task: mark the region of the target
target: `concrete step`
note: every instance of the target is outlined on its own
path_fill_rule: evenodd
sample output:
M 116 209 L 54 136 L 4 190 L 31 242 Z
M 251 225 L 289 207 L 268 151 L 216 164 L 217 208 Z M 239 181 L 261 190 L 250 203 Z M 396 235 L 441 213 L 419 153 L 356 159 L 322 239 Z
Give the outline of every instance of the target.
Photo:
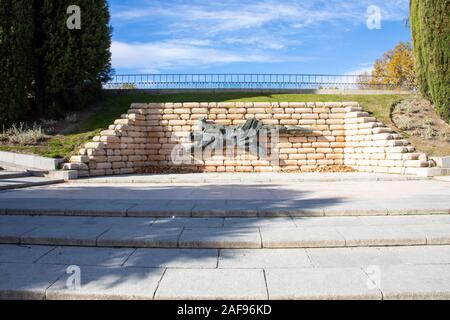
M 0 245 L 0 299 L 147 299 L 193 300 L 218 299 L 222 300 L 315 299 L 385 299 L 450 299 L 450 246 L 424 246 L 357 248 L 307 249 L 216 250 L 192 249 L 129 249 L 72 247 Z M 78 287 L 69 279 L 79 275 L 80 282 Z
M 50 185 L 62 183 L 65 181 L 61 179 L 53 179 L 38 177 L 32 177 L 28 175 L 23 175 L 25 176 L 21 176 L 6 178 L 0 178 L 0 191 L 14 189 L 33 187 L 40 186 Z
M 209 219 L 195 218 L 123 218 L 24 216 L 0 216 L 0 243 L 9 244 L 104 247 L 139 248 L 175 248 L 208 249 L 317 248 L 430 245 L 450 245 L 450 215 L 427 215 L 421 216 L 370 217 L 270 218 L 213 218 Z
M 4 180 L 5 179 L 12 179 L 25 177 L 29 177 L 30 175 L 31 174 L 25 171 L 11 171 L 1 170 L 0 173 L 0 181 Z

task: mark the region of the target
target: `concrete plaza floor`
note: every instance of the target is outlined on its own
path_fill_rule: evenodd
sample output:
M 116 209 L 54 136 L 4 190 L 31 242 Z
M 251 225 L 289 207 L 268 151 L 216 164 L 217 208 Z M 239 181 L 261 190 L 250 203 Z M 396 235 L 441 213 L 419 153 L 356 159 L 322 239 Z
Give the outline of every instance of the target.
M 367 248 L 258 250 L 158 249 L 138 249 L 0 245 L 0 299 L 189 299 L 358 299 L 450 299 L 450 246 L 378 247 Z M 70 286 L 71 269 L 79 272 L 80 286 L 74 287 Z
M 393 175 L 347 174 L 314 175 L 239 175 L 203 175 L 166 175 L 101 178 L 76 181 L 72 183 L 18 190 L 7 191 L 0 193 L 0 213 L 13 214 L 29 213 L 95 215 L 138 216 L 291 216 L 421 214 L 427 213 L 438 214 L 450 214 L 450 182 Z
M 0 192 L 0 299 L 362 299 L 450 299 L 450 182 L 393 175 L 352 174 L 296 175 L 238 175 L 153 175 L 87 179 L 64 184 Z M 81 286 L 73 288 L 68 281 L 74 270 L 80 276 Z

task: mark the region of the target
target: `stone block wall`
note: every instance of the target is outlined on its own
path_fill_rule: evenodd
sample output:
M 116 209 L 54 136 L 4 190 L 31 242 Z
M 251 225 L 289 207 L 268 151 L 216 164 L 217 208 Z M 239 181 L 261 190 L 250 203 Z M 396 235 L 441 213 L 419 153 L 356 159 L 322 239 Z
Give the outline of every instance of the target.
M 431 165 L 425 154 L 415 153 L 413 147 L 406 141 L 363 111 L 357 103 L 308 103 L 292 102 L 288 103 L 234 102 L 232 103 L 172 103 L 132 104 L 130 110 L 113 124 L 81 149 L 78 155 L 71 158 L 65 169 L 77 170 L 80 177 L 138 173 L 150 168 L 176 168 L 190 172 L 279 172 L 308 171 L 322 166 L 339 165 L 346 165 L 360 171 L 413 174 L 416 168 Z M 260 158 L 244 150 L 225 146 L 223 152 L 211 152 L 197 153 L 187 162 L 174 161 L 174 156 L 181 147 L 188 147 L 192 144 L 189 137 L 191 132 L 197 130 L 197 120 L 203 117 L 216 124 L 229 125 L 241 125 L 248 119 L 255 118 L 268 125 L 295 126 L 302 126 L 312 128 L 312 133 L 300 133 L 292 135 L 280 135 L 277 140 L 268 138 L 267 143 L 270 148 L 270 158 Z

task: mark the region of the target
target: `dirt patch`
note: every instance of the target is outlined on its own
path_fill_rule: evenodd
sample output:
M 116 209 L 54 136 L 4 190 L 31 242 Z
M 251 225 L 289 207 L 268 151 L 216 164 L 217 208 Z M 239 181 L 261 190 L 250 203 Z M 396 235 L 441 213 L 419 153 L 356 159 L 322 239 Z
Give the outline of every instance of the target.
M 339 173 L 354 172 L 356 171 L 352 168 L 344 165 L 331 165 L 329 166 L 325 166 L 310 170 L 306 171 L 307 172 L 326 173 Z
M 416 98 L 404 100 L 393 106 L 391 113 L 391 118 L 398 131 L 402 134 L 415 146 L 418 151 L 426 153 L 431 156 L 441 156 L 450 155 L 450 127 L 446 122 L 439 118 L 430 102 L 422 98 L 416 97 Z

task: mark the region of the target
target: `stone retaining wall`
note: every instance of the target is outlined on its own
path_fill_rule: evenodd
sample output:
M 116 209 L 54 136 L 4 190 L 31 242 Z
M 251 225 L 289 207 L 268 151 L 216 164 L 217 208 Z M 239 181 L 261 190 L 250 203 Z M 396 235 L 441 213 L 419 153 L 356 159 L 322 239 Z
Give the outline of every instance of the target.
M 273 172 L 306 171 L 323 166 L 336 165 L 348 165 L 359 171 L 414 174 L 417 168 L 433 165 L 425 155 L 416 153 L 412 146 L 391 130 L 362 110 L 358 103 L 294 103 L 242 103 L 198 103 L 132 104 L 129 112 L 81 149 L 78 156 L 73 156 L 64 168 L 78 171 L 80 176 L 94 176 L 138 173 L 150 168 L 178 168 L 183 171 L 196 172 Z M 260 120 L 266 125 L 301 126 L 310 127 L 314 132 L 266 138 L 270 151 L 270 157 L 261 158 L 234 147 L 224 147 L 223 152 L 211 152 L 197 153 L 186 162 L 181 163 L 173 156 L 178 153 L 182 146 L 187 148 L 192 144 L 189 138 L 190 133 L 197 130 L 197 120 L 204 117 L 217 124 L 228 125 L 239 125 L 252 118 Z

